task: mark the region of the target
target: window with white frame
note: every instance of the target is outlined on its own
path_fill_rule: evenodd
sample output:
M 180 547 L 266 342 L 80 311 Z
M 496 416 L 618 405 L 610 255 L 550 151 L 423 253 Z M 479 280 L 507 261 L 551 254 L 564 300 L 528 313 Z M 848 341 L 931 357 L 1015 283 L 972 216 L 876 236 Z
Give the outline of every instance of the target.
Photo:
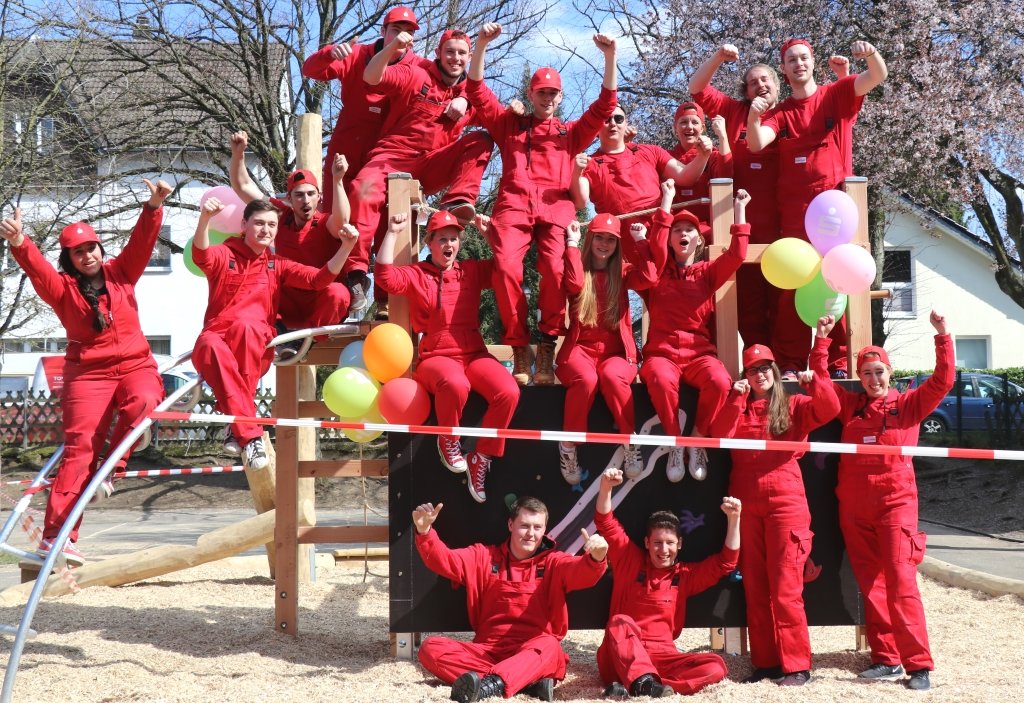
M 956 366 L 971 369 L 984 369 L 989 367 L 989 355 L 990 339 L 986 337 L 964 337 L 956 336 L 955 341 L 955 348 Z
M 913 279 L 913 269 L 912 252 L 908 249 L 886 249 L 884 254 L 883 277 L 882 287 L 891 291 L 891 296 L 884 304 L 886 317 L 913 317 L 915 313 L 915 301 Z
M 171 351 L 171 340 L 170 336 L 147 336 L 146 338 L 153 354 L 170 355 Z
M 170 241 L 171 233 L 171 229 L 170 225 L 162 225 L 159 236 L 160 237 L 155 244 L 153 252 L 147 266 L 147 271 L 169 271 L 171 268 L 171 259 L 172 255 L 170 247 L 166 242 Z

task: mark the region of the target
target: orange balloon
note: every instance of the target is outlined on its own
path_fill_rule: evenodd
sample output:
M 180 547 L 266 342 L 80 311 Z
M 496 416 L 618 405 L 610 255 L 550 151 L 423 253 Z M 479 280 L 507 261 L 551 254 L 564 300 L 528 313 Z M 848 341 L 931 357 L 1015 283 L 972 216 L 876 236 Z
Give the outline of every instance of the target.
M 381 384 L 402 376 L 409 369 L 413 356 L 413 344 L 408 332 L 398 324 L 386 323 L 373 328 L 365 339 L 363 347 L 363 358 L 367 371 Z

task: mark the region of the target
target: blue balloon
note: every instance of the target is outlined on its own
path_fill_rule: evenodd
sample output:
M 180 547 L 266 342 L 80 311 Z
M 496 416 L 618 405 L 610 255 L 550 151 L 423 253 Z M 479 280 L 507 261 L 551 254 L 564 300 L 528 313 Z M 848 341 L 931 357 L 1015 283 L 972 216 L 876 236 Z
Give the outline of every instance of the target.
M 366 368 L 363 358 L 363 341 L 356 341 L 346 346 L 342 351 L 339 360 L 338 367 L 354 367 L 364 369 Z

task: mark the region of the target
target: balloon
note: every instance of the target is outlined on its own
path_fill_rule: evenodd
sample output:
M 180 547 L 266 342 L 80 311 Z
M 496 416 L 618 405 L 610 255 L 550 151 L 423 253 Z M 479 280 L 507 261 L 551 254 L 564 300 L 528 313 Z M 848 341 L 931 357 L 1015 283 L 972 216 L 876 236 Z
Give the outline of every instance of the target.
M 335 370 L 325 381 L 322 394 L 325 404 L 338 418 L 360 418 L 367 414 L 377 399 L 381 386 L 363 369 L 345 367 Z
M 811 282 L 798 289 L 795 294 L 795 304 L 797 312 L 802 321 L 810 327 L 815 328 L 820 317 L 827 315 L 833 315 L 838 320 L 845 311 L 847 304 L 847 296 L 842 293 L 838 293 L 829 287 L 820 272 Z
M 245 205 L 230 187 L 221 185 L 210 189 L 200 199 L 200 208 L 210 197 L 216 197 L 226 207 L 210 219 L 210 228 L 221 232 L 238 233 L 242 231 L 242 217 Z
M 212 228 L 208 230 L 209 241 L 211 245 L 221 244 L 233 237 L 238 237 L 240 234 L 234 233 L 222 232 Z
M 406 378 L 396 378 L 385 383 L 381 390 L 378 405 L 380 413 L 389 423 L 414 425 L 423 423 L 428 417 L 430 410 L 430 397 L 426 390 L 414 379 Z
M 827 284 L 836 291 L 850 295 L 861 293 L 869 289 L 876 275 L 876 264 L 871 254 L 863 248 L 854 244 L 843 244 L 835 247 L 825 256 L 822 262 L 821 272 Z
M 194 237 L 190 237 L 187 241 L 183 253 L 184 263 L 188 271 L 199 277 L 206 277 L 204 272 L 195 263 L 193 257 L 193 241 Z M 231 234 L 217 231 L 212 229 L 208 231 L 210 244 L 213 245 L 221 244 L 231 237 L 236 236 Z
M 762 256 L 761 267 L 766 280 L 777 288 L 784 289 L 797 289 L 811 281 L 819 271 L 820 257 L 811 244 L 803 240 L 792 237 L 786 237 L 778 240 L 769 245 Z
M 805 230 L 810 241 L 818 252 L 823 256 L 836 246 L 850 242 L 855 234 L 859 220 L 859 214 L 855 201 L 845 192 L 837 190 L 826 190 L 816 196 L 809 204 L 804 217 Z
M 342 367 L 367 368 L 363 359 L 363 353 L 364 343 L 360 340 L 346 345 L 340 354 L 338 366 Z
M 363 348 L 363 358 L 366 368 L 377 381 L 384 383 L 401 376 L 409 369 L 413 355 L 413 344 L 407 331 L 393 322 L 375 326 L 366 337 Z
M 343 429 L 342 431 L 345 436 L 352 441 L 358 443 L 366 443 L 378 438 L 383 434 L 383 430 L 363 430 Z M 376 403 L 370 409 L 368 413 L 356 421 L 360 422 L 375 423 L 384 423 L 385 421 L 380 413 Z

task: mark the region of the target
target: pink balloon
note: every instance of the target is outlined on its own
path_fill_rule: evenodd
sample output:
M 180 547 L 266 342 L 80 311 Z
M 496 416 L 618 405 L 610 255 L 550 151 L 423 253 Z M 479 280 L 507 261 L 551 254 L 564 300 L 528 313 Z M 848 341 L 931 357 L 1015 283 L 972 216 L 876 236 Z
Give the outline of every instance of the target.
M 831 249 L 822 260 L 821 273 L 827 285 L 837 292 L 849 295 L 861 293 L 868 290 L 876 275 L 876 267 L 874 259 L 870 253 L 861 247 L 854 244 L 841 244 Z
M 430 397 L 427 391 L 414 379 L 401 377 L 390 380 L 383 385 L 378 396 L 378 408 L 380 413 L 389 423 L 414 425 L 423 423 L 428 417 L 430 410 Z
M 242 201 L 229 186 L 217 186 L 207 191 L 200 199 L 200 208 L 210 197 L 216 197 L 225 206 L 223 210 L 210 219 L 210 228 L 225 233 L 236 234 L 242 232 L 242 217 L 245 205 Z
M 836 246 L 850 242 L 854 236 L 859 222 L 859 214 L 855 201 L 843 191 L 835 190 L 826 190 L 815 197 L 808 206 L 805 215 L 805 230 L 810 241 L 823 257 Z

